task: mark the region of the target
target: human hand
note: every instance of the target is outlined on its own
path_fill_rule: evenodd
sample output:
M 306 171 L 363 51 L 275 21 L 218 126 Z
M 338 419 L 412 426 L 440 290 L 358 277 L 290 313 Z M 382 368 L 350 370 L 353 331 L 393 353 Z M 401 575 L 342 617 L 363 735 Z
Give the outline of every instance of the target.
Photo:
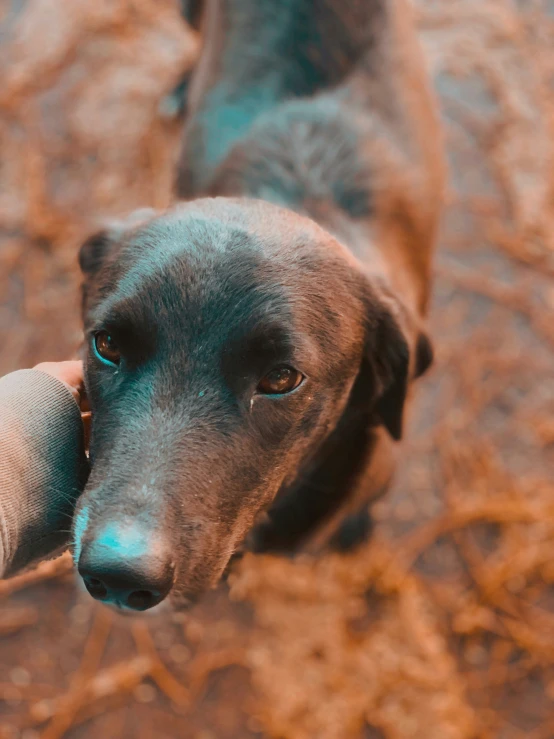
M 20 370 L 0 378 L 0 524 L 3 535 L 0 539 L 0 577 L 10 576 L 30 565 L 54 554 L 66 546 L 70 536 L 70 523 L 76 499 L 86 484 L 89 468 L 85 452 L 88 444 L 86 416 L 90 416 L 84 390 L 82 362 L 78 361 L 40 363 L 32 371 Z M 72 394 L 72 402 L 63 386 Z
M 70 391 L 81 410 L 81 415 L 84 427 L 85 437 L 85 447 L 88 451 L 88 445 L 90 433 L 90 410 L 84 386 L 84 380 L 83 363 L 79 360 L 69 360 L 71 361 L 51 362 L 42 362 L 35 366 L 34 369 L 45 373 L 61 381 Z
M 66 385 L 79 405 L 81 400 L 81 395 L 84 394 L 84 386 L 83 365 L 81 360 L 72 360 L 71 361 L 53 362 L 43 362 L 35 366 L 34 369 L 41 371 L 59 380 Z

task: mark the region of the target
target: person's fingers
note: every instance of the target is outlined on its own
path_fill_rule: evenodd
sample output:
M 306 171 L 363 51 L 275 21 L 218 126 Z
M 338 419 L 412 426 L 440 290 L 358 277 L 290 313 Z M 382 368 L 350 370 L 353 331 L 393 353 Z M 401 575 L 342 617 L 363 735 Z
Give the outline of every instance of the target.
M 78 403 L 80 403 L 82 393 L 84 389 L 83 384 L 83 366 L 81 360 L 72 360 L 61 362 L 44 362 L 36 365 L 34 369 L 41 371 L 63 382 L 68 388 Z

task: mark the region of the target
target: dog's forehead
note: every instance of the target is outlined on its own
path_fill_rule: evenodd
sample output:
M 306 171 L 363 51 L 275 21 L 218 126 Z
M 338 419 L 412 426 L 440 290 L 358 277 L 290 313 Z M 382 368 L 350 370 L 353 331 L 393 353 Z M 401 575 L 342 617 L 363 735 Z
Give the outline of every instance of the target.
M 222 310 L 250 297 L 254 304 L 289 305 L 318 302 L 326 303 L 341 290 L 348 289 L 348 264 L 342 263 L 324 241 L 324 233 L 305 219 L 290 217 L 285 210 L 282 220 L 272 211 L 271 218 L 256 216 L 259 207 L 231 209 L 231 217 L 227 208 L 203 208 L 196 204 L 194 208 L 179 208 L 156 218 L 124 235 L 117 256 L 117 272 L 103 276 L 111 285 L 101 306 L 102 312 L 107 312 L 120 303 L 144 303 L 154 310 L 180 307 L 185 310 L 196 310 L 215 300 Z
M 249 305 L 253 309 L 267 303 L 284 308 L 288 301 L 283 271 L 277 269 L 277 260 L 256 235 L 234 225 L 201 218 L 177 219 L 164 218 L 153 222 L 130 236 L 121 255 L 125 266 L 108 300 L 111 307 L 121 304 L 140 305 L 156 314 L 176 312 L 199 318 L 207 311 L 217 308 L 222 312 L 235 309 L 238 304 Z
M 209 349 L 215 351 L 234 337 L 284 329 L 296 345 L 309 335 L 324 352 L 333 353 L 359 343 L 363 321 L 355 271 L 349 261 L 324 240 L 332 238 L 311 222 L 274 207 L 268 218 L 265 205 L 224 203 L 224 208 L 215 200 L 197 202 L 154 218 L 124 235 L 117 256 L 118 273 L 110 278 L 110 288 L 90 315 L 92 325 L 132 326 L 135 331 L 145 327 L 174 344 L 201 347 L 210 336 Z

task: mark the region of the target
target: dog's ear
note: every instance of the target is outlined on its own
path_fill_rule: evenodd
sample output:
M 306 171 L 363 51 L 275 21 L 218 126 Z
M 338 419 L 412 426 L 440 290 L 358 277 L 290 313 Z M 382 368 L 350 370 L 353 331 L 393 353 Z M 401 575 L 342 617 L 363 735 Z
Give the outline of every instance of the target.
M 434 353 L 433 346 L 429 337 L 423 330 L 419 330 L 417 338 L 415 352 L 414 379 L 416 379 L 423 375 L 432 366 L 434 359 Z
M 113 221 L 87 239 L 82 245 L 79 252 L 79 264 L 85 278 L 93 277 L 101 268 L 112 251 L 115 244 L 119 241 L 126 230 L 140 225 L 156 215 L 156 211 L 149 208 L 143 208 L 133 212 L 121 221 Z
M 404 405 L 406 400 L 410 381 L 422 375 L 431 365 L 433 358 L 432 346 L 429 338 L 396 300 L 389 296 L 385 298 L 374 294 L 371 301 L 364 360 L 370 368 L 373 389 L 372 396 L 374 412 L 394 440 L 401 440 L 402 434 Z
M 79 265 L 85 277 L 90 277 L 97 273 L 103 264 L 113 242 L 113 236 L 106 228 L 89 237 L 82 245 L 79 252 Z
M 110 264 L 111 268 L 106 279 L 112 279 L 117 272 L 116 266 L 116 256 L 124 243 L 126 233 L 149 220 L 156 215 L 156 211 L 149 209 L 140 209 L 132 213 L 124 220 L 111 222 L 88 238 L 82 245 L 79 252 L 78 260 L 83 276 L 81 291 L 81 308 L 82 316 L 86 324 L 88 310 L 102 291 L 102 284 L 106 280 L 100 274 L 105 265 Z
M 402 435 L 402 427 L 403 411 L 408 389 L 410 358 L 409 344 L 395 318 L 386 308 L 382 308 L 377 317 L 377 325 L 374 330 L 373 340 L 366 343 L 366 359 L 373 368 L 374 398 L 375 398 L 374 411 L 394 440 L 399 440 Z

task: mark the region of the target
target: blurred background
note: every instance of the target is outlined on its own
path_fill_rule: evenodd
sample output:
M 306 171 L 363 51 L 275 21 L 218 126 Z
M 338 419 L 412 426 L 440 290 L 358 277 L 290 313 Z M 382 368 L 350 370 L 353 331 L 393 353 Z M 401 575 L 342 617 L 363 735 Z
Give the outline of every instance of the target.
M 420 383 L 394 491 L 376 509 L 378 524 L 372 541 L 355 555 L 294 560 L 246 556 L 230 580 L 190 613 L 140 620 L 115 617 L 78 590 L 66 558 L 0 585 L 0 738 L 43 738 L 340 739 L 552 739 L 554 733 L 554 21 L 553 0 L 415 0 L 421 37 L 440 100 L 448 147 L 449 193 L 436 263 L 432 331 L 438 356 L 433 371 Z M 1 0 L 0 9 L 0 374 L 41 361 L 69 358 L 80 341 L 78 244 L 102 219 L 143 205 L 168 205 L 182 122 L 169 95 L 197 56 L 198 39 L 182 20 L 178 0 Z

